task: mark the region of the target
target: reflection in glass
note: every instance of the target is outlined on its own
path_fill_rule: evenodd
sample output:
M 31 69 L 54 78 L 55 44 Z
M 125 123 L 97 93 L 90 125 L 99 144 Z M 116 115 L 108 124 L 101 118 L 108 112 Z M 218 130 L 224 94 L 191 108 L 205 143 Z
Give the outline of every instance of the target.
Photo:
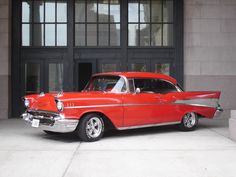
M 128 27 L 129 28 L 128 35 L 129 36 L 128 41 L 129 46 L 138 46 L 139 37 L 138 36 L 139 32 L 138 34 L 138 24 L 129 24 Z
M 139 10 L 138 6 L 139 8 L 138 0 L 131 0 L 133 1 L 129 1 L 128 6 L 128 22 L 137 22 L 139 21 L 138 17 L 139 19 L 138 8 Z
M 87 24 L 87 46 L 97 46 L 97 25 L 95 24 Z
M 83 24 L 75 24 L 75 45 L 78 46 L 85 46 L 85 25 Z
M 98 1 L 94 0 L 89 0 L 91 1 L 87 1 L 87 22 L 96 22 L 97 20 L 97 4 L 96 2 Z
M 110 22 L 120 22 L 120 4 L 119 0 L 110 0 Z
M 109 30 L 108 24 L 99 24 L 99 46 L 108 46 L 108 42 Z
M 45 24 L 45 46 L 55 46 L 55 24 Z
M 107 64 L 102 64 L 101 67 L 101 72 L 113 72 L 117 71 L 117 64 L 112 63 L 111 65 L 111 63 L 109 64 L 105 63 Z
M 168 75 L 170 75 L 170 64 L 168 63 L 161 63 L 163 64 L 158 63 L 160 64 L 155 64 L 155 71 L 156 73 L 160 73 Z
M 85 12 L 86 10 L 85 5 L 85 1 L 81 0 L 76 0 L 75 3 L 75 21 L 78 22 L 85 22 Z
M 46 0 L 45 3 L 45 22 L 55 22 L 55 1 L 53 0 Z
M 147 71 L 146 64 L 144 63 L 134 63 L 132 64 L 131 65 L 131 71 L 143 72 Z
M 150 25 L 148 24 L 140 24 L 140 46 L 150 46 Z
M 67 44 L 67 25 L 65 24 L 57 24 L 57 46 L 66 46 Z
M 23 1 L 22 4 L 22 22 L 31 22 L 31 14 L 32 2 L 30 1 Z
M 39 93 L 40 91 L 40 64 L 34 63 L 28 63 L 26 64 L 25 65 L 25 91 L 27 95 L 30 94 Z
M 120 46 L 120 24 L 110 24 L 110 46 Z
M 34 1 L 34 8 L 33 12 L 34 18 L 34 22 L 43 22 L 44 20 L 44 2 L 42 1 Z
M 173 46 L 173 25 L 171 24 L 164 24 L 163 27 L 163 46 Z
M 161 31 L 162 29 L 160 24 L 152 24 L 151 35 L 151 45 L 154 46 L 161 46 L 162 42 L 161 39 L 162 41 L 162 33 Z
M 52 91 L 62 91 L 63 89 L 63 64 L 49 64 L 49 92 Z
M 166 22 L 173 22 L 173 1 L 171 0 L 164 0 L 163 3 L 163 21 Z
M 57 1 L 57 22 L 66 22 L 67 20 L 67 3 L 64 1 Z
M 140 3 L 140 22 L 150 22 L 150 1 L 148 0 L 141 0 Z
M 151 5 L 152 9 L 152 22 L 161 22 L 162 20 L 162 14 L 161 16 L 162 12 L 161 8 L 162 10 L 162 5 L 161 0 L 153 0 L 152 3 L 152 7 Z
M 34 24 L 33 27 L 33 45 L 36 46 L 43 46 L 44 44 L 44 25 L 42 24 Z
M 109 11 L 108 6 L 108 1 L 100 0 L 98 2 L 98 14 L 99 22 L 108 22 L 108 18 L 109 14 L 108 9 Z
M 31 37 L 30 36 L 30 26 L 32 25 L 26 24 L 22 24 L 22 46 L 30 46 Z

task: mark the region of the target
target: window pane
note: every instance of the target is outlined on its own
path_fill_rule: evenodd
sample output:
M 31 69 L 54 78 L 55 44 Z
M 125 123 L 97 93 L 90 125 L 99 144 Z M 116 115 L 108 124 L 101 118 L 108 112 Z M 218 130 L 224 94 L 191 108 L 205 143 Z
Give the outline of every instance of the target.
M 152 3 L 152 7 L 151 5 L 152 9 L 152 22 L 161 22 L 162 20 L 162 15 L 161 15 L 162 13 L 161 8 L 162 10 L 162 5 L 161 0 L 153 0 Z
M 108 14 L 109 16 L 108 9 L 108 1 L 100 0 L 98 1 L 99 5 L 98 3 L 98 8 L 99 22 L 108 22 Z
M 135 64 L 131 64 L 131 71 L 134 71 L 143 72 L 147 71 L 146 64 L 142 63 L 133 63 Z
M 66 46 L 67 44 L 67 25 L 65 24 L 57 24 L 57 46 Z
M 166 63 L 161 63 L 163 64 L 158 63 L 160 64 L 155 64 L 155 71 L 156 73 L 160 73 L 168 75 L 170 75 L 170 64 Z
M 139 19 L 138 8 L 139 4 L 138 6 L 138 0 L 131 0 L 133 1 L 129 1 L 128 8 L 128 22 L 137 22 L 139 21 L 138 17 Z
M 109 35 L 108 24 L 99 24 L 99 46 L 108 46 L 108 37 Z
M 110 24 L 110 46 L 120 46 L 120 24 Z
M 78 90 L 80 91 L 84 89 L 91 77 L 93 72 L 93 67 L 92 63 L 79 63 L 78 66 Z
M 117 64 L 102 64 L 101 67 L 101 72 L 113 72 L 117 71 Z
M 57 1 L 57 22 L 67 22 L 67 3 L 64 1 Z
M 33 27 L 33 45 L 36 46 L 44 46 L 44 25 L 42 24 L 34 24 Z
M 87 24 L 87 46 L 97 46 L 97 25 L 95 24 Z
M 22 4 L 22 22 L 31 22 L 31 14 L 32 2 L 30 1 L 23 1 Z
M 171 0 L 164 0 L 163 3 L 163 21 L 166 22 L 173 22 L 173 1 Z
M 163 27 L 163 46 L 173 46 L 173 25 L 171 24 L 164 24 Z
M 75 3 L 75 21 L 78 22 L 85 22 L 85 12 L 86 10 L 85 5 L 85 1 L 80 0 L 76 0 Z
M 129 29 L 129 33 L 128 31 L 129 37 L 128 41 L 129 45 L 130 46 L 138 46 L 138 40 L 139 42 L 138 33 L 138 24 L 130 24 L 128 25 Z
M 34 18 L 34 22 L 43 22 L 44 20 L 44 2 L 42 1 L 34 1 L 34 12 L 33 10 Z
M 45 46 L 55 46 L 55 24 L 46 24 L 45 27 Z
M 49 91 L 62 91 L 63 89 L 63 64 L 49 64 Z
M 89 0 L 91 1 L 87 1 L 87 22 L 96 22 L 97 20 L 97 1 L 95 0 Z
M 140 24 L 140 46 L 150 46 L 150 25 L 148 24 Z
M 152 24 L 151 35 L 151 41 L 152 39 L 151 44 L 153 46 L 161 46 L 162 42 L 161 41 L 162 37 L 162 33 L 161 31 L 162 29 L 160 24 Z
M 30 35 L 31 25 L 27 24 L 22 24 L 22 46 L 30 46 L 31 36 Z
M 78 46 L 85 46 L 85 25 L 83 24 L 76 24 L 75 27 L 75 45 Z
M 45 22 L 55 22 L 55 1 L 53 0 L 46 0 L 45 3 Z
M 119 0 L 110 0 L 110 22 L 120 22 L 120 4 Z
M 30 94 L 39 93 L 40 91 L 40 64 L 32 63 L 27 63 L 29 64 L 25 64 L 25 88 L 26 94 Z
M 148 0 L 141 0 L 140 3 L 140 22 L 150 22 L 150 1 Z

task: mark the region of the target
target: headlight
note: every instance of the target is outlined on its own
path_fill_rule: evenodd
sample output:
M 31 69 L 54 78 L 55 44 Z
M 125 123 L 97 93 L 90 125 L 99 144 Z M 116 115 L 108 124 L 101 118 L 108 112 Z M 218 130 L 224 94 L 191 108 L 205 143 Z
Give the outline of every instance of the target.
M 27 99 L 25 99 L 24 102 L 25 107 L 28 108 L 30 104 L 30 101 Z
M 64 106 L 62 102 L 61 101 L 57 101 L 56 105 L 58 110 L 61 111 L 63 111 Z

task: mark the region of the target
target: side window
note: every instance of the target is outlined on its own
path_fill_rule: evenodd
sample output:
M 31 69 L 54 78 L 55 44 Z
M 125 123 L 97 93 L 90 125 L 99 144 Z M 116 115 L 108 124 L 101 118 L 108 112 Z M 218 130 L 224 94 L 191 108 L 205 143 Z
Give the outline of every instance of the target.
M 171 92 L 177 92 L 177 91 L 176 87 L 172 84 L 168 82 L 163 80 L 153 79 L 134 79 L 134 87 L 135 85 L 134 91 L 136 87 L 137 88 L 140 88 L 140 91 L 144 93 L 161 93 L 163 94 Z
M 130 79 L 128 80 L 130 92 L 135 92 L 134 84 L 134 80 L 132 79 Z
M 163 94 L 171 92 L 177 92 L 177 90 L 175 86 L 168 82 L 161 80 L 159 80 L 157 86 L 157 92 L 159 93 L 163 93 Z

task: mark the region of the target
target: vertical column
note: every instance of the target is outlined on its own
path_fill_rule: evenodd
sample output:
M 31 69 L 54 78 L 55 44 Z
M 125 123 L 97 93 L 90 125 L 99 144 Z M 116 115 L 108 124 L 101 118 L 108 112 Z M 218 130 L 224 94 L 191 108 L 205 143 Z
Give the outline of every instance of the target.
M 9 106 L 9 60 L 9 51 L 10 47 L 9 38 L 10 33 L 9 32 L 9 1 L 11 0 L 0 0 L 0 99 L 0 119 L 6 119 L 8 118 Z

